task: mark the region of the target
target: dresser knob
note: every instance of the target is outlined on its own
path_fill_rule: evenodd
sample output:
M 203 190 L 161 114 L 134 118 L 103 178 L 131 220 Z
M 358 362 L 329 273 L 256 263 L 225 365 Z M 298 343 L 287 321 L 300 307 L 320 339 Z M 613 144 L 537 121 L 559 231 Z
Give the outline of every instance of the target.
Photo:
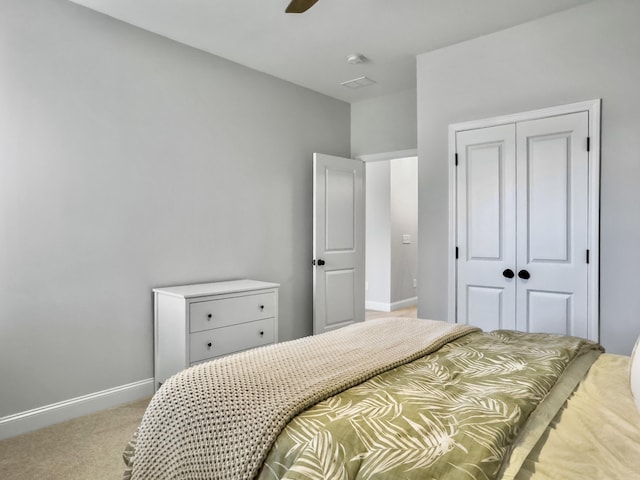
M 260 332 L 260 336 L 264 336 L 264 331 L 260 331 L 259 334 Z
M 212 346 L 212 342 L 208 342 L 207 345 L 208 348 L 210 349 Z
M 260 305 L 259 309 L 260 308 L 262 310 L 264 310 L 265 306 L 264 305 Z
M 212 315 L 210 312 L 207 316 L 208 320 L 211 320 L 212 319 Z

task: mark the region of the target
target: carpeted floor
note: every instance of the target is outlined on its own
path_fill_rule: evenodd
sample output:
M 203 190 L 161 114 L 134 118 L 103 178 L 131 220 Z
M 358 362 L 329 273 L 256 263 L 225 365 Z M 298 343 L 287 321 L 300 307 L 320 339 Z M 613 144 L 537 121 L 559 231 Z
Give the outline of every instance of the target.
M 139 423 L 150 399 L 145 399 L 65 422 L 5 440 L 0 442 L 0 479 L 9 480 L 117 480 L 122 478 L 124 467 L 122 456 L 123 450 Z
M 145 409 L 150 399 L 146 399 L 75 419 L 2 441 L 0 441 L 0 479 L 6 480 L 121 480 L 124 469 L 122 453 L 131 436 L 139 424 Z M 416 316 L 415 306 L 392 312 L 366 311 L 366 319 L 390 316 Z
M 366 320 L 388 317 L 398 316 L 399 317 L 406 317 L 417 318 L 417 307 L 413 306 L 397 310 L 390 312 L 377 311 L 371 310 L 366 310 L 365 315 Z

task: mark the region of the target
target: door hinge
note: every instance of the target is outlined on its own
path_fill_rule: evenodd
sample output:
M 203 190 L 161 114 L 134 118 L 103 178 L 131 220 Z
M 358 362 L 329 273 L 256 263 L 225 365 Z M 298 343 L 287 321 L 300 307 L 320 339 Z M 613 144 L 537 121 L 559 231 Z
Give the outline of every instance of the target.
M 587 142 L 586 144 L 587 148 L 587 152 L 590 152 L 590 137 L 587 137 Z
M 590 251 L 588 248 L 586 251 L 586 263 L 589 264 L 590 262 Z
M 459 250 L 457 246 L 455 248 L 455 258 L 458 259 L 459 257 Z
M 458 153 L 455 153 L 455 166 L 458 166 Z

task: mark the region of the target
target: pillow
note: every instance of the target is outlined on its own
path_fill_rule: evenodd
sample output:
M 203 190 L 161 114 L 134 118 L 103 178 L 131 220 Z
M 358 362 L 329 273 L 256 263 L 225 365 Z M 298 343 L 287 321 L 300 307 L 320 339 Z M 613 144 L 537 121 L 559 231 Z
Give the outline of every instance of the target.
M 635 401 L 636 407 L 640 413 L 640 336 L 636 342 L 636 343 L 633 351 L 631 355 L 630 370 L 630 384 L 632 395 Z

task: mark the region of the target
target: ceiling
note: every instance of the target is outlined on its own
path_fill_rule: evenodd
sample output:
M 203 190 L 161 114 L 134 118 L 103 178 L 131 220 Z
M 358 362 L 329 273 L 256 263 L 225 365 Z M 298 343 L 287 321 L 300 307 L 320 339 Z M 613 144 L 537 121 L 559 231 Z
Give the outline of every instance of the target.
M 350 103 L 413 88 L 416 84 L 416 55 L 503 29 L 588 2 L 593 0 L 321 0 L 304 14 L 284 14 L 289 0 L 70 0 L 136 26 L 310 89 Z M 373 79 L 377 83 L 360 89 L 347 88 L 340 83 L 363 76 Z M 347 63 L 346 58 L 351 53 L 362 53 L 369 61 L 354 65 Z

